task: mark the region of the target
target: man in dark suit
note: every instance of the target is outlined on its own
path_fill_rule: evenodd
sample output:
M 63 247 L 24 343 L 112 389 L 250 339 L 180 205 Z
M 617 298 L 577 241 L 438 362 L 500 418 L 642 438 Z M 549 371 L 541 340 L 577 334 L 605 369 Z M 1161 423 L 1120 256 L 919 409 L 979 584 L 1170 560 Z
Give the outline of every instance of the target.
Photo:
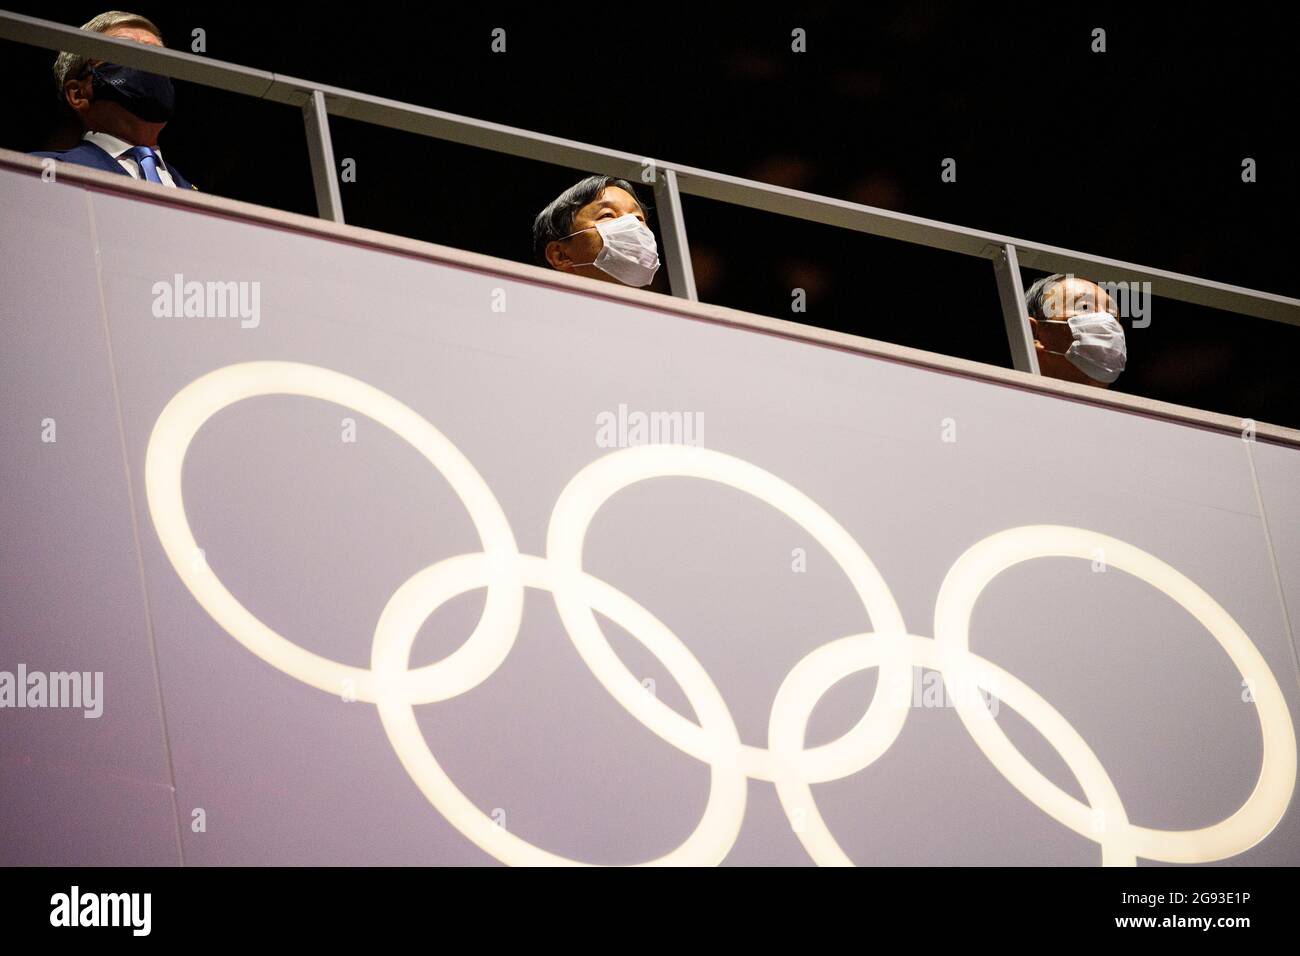
M 129 176 L 171 188 L 196 189 L 176 168 L 165 161 L 158 146 L 158 136 L 171 117 L 175 99 L 169 78 L 63 51 L 55 61 L 54 74 L 60 96 L 77 115 L 85 130 L 81 143 L 69 150 L 35 152 L 31 154 Z M 160 30 L 145 17 L 113 10 L 89 21 L 81 29 L 163 47 Z

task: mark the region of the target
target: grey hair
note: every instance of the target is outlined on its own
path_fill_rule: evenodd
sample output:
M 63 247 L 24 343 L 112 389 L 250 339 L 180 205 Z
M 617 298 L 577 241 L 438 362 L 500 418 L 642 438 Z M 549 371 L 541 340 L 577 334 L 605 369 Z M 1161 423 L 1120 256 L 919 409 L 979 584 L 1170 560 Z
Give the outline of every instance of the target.
M 1036 280 L 1026 291 L 1025 296 L 1027 313 L 1032 318 L 1040 320 L 1047 318 L 1043 310 L 1045 301 L 1052 289 L 1059 283 L 1070 278 L 1076 278 L 1091 282 L 1099 287 L 1110 298 L 1110 291 L 1093 281 L 1084 277 L 1070 274 L 1053 274 Z M 1111 313 L 1115 311 L 1112 303 Z
M 1053 274 L 1037 280 L 1029 287 L 1025 294 L 1027 312 L 1030 317 L 1037 319 L 1042 319 L 1046 318 L 1043 312 L 1043 303 L 1050 289 L 1067 278 L 1067 274 Z
M 162 44 L 163 40 L 161 32 L 155 24 L 144 16 L 122 11 L 113 10 L 98 15 L 83 25 L 80 29 L 100 33 L 106 33 L 115 27 L 124 26 L 132 26 L 142 28 L 154 34 Z M 79 78 L 86 70 L 93 58 L 88 55 L 61 51 L 54 62 L 53 73 L 58 93 L 62 95 L 65 83 L 69 80 Z

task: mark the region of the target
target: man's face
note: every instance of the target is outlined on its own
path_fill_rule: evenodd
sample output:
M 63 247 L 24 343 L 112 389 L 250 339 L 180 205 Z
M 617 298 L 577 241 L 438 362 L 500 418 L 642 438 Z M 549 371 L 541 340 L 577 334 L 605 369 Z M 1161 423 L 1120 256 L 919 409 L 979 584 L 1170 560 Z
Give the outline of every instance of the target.
M 1077 277 L 1070 277 L 1057 283 L 1049 289 L 1043 300 L 1043 309 L 1044 317 L 1053 320 L 1067 320 L 1073 316 L 1095 312 L 1108 312 L 1115 315 L 1115 305 L 1105 290 L 1091 281 Z
M 118 135 L 130 142 L 156 146 L 156 136 L 166 123 L 150 123 L 136 117 L 119 104 L 94 97 L 88 68 L 101 66 L 106 61 L 95 59 L 90 61 L 84 76 L 66 81 L 64 89 L 67 104 L 80 116 L 87 129 L 100 130 Z M 114 26 L 103 35 L 162 47 L 162 41 L 149 30 L 136 26 Z
M 1117 316 L 1116 305 L 1105 290 L 1091 281 L 1077 277 L 1070 277 L 1051 286 L 1043 298 L 1042 311 L 1048 322 L 1043 322 L 1031 317 L 1030 322 L 1041 373 L 1048 376 L 1088 384 L 1097 384 L 1063 356 L 1073 343 L 1073 334 L 1067 323 L 1068 318 L 1094 312 L 1107 312 Z
M 575 214 L 571 231 L 575 233 L 566 239 L 553 241 L 546 248 L 547 261 L 557 270 L 618 283 L 618 279 L 591 265 L 602 248 L 603 240 L 595 227 L 597 223 L 606 222 L 630 214 L 645 224 L 645 215 L 636 199 L 624 189 L 612 186 L 605 188 L 594 201 L 584 206 Z

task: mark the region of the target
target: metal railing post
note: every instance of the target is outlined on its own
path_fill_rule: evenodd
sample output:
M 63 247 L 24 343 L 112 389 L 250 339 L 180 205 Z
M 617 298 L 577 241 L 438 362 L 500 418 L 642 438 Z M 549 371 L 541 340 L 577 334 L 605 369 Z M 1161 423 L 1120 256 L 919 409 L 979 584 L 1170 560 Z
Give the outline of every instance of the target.
M 324 94 L 319 90 L 315 90 L 308 101 L 302 106 L 319 217 L 343 224 L 344 218 L 338 179 L 329 127 L 328 115 Z
M 667 264 L 670 288 L 672 295 L 694 301 L 698 300 L 676 175 L 673 169 L 658 169 L 654 188 L 665 258 Z
M 1015 245 L 1008 243 L 1000 247 L 993 259 L 996 280 L 1014 369 L 1037 375 L 1040 371 L 1026 307 L 1025 294 L 1017 257 Z

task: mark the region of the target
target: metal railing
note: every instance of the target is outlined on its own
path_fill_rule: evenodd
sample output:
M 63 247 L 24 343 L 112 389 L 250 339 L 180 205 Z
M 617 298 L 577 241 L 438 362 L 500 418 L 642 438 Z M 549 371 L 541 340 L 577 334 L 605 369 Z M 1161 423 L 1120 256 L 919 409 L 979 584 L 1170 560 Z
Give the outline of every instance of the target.
M 319 216 L 342 223 L 343 211 L 328 122 L 331 115 L 529 159 L 652 184 L 659 210 L 662 244 L 672 295 L 698 301 L 680 197 L 684 194 L 992 260 L 1014 368 L 1039 373 L 1026 307 L 1020 267 L 1084 275 L 1098 282 L 1150 282 L 1159 295 L 1179 301 L 1300 326 L 1300 300 L 799 191 L 457 115 L 177 51 L 106 36 L 41 19 L 0 11 L 0 38 L 57 51 L 67 50 L 222 90 L 298 107 L 303 111 Z

